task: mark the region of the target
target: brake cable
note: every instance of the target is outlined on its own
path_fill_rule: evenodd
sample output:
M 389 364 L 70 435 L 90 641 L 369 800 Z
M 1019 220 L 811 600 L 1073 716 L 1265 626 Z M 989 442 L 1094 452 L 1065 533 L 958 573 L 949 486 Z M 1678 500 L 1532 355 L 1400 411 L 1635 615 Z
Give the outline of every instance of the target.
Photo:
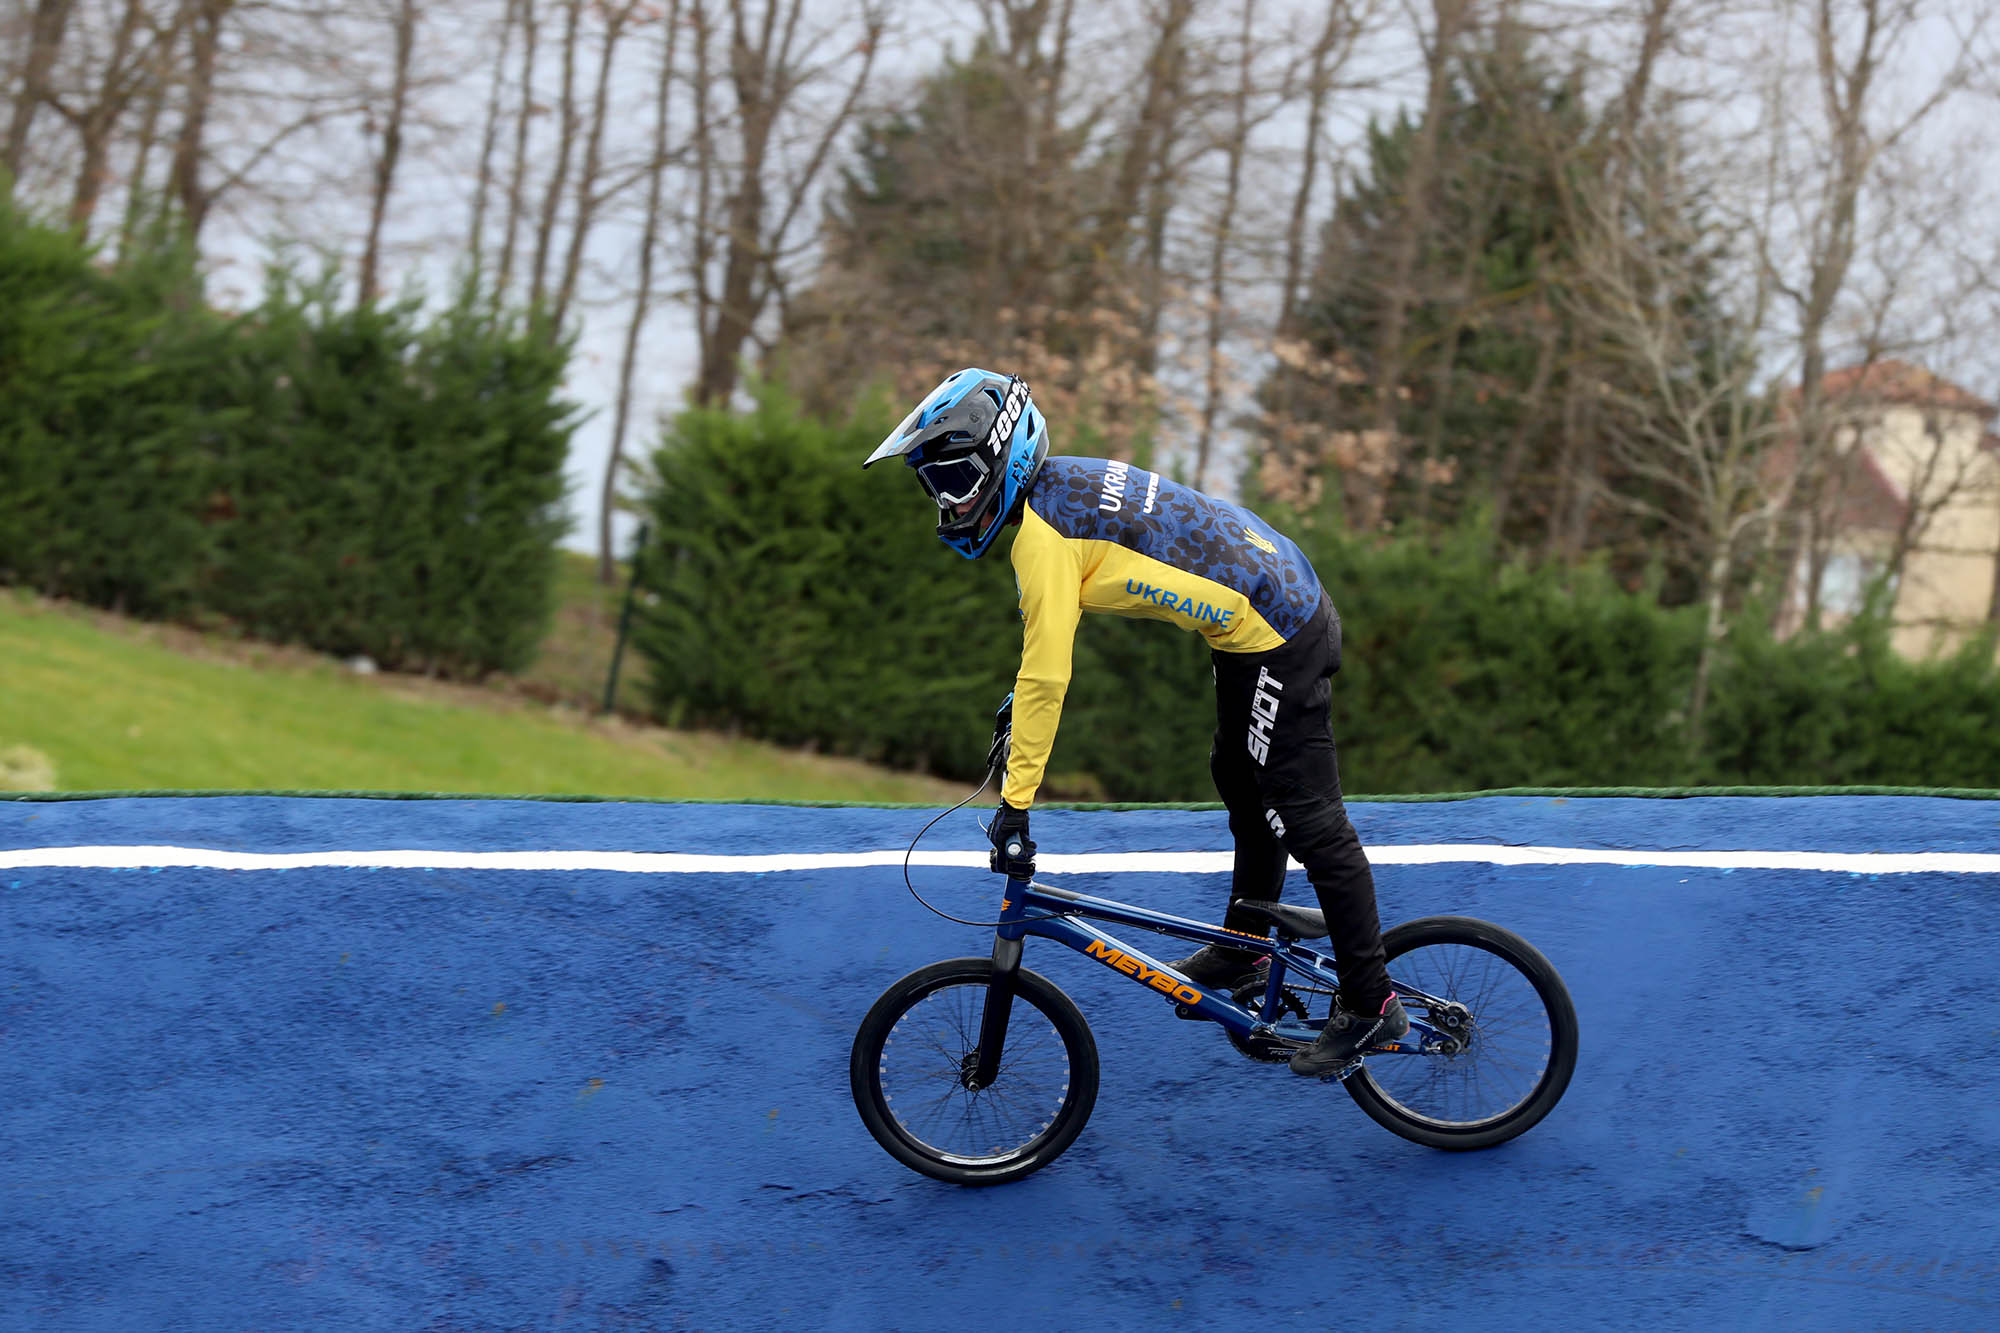
M 958 917 L 931 904 L 916 890 L 910 875 L 911 861 L 918 842 L 936 824 L 974 800 L 987 790 L 999 768 L 989 764 L 986 776 L 980 785 L 959 802 L 932 819 L 912 838 L 903 863 L 903 876 L 909 892 L 926 909 L 949 921 L 975 927 L 995 927 L 1022 922 L 1067 917 L 1070 913 L 1056 912 L 1018 918 L 1013 922 L 993 921 L 973 921 Z M 994 750 L 999 751 L 997 742 Z

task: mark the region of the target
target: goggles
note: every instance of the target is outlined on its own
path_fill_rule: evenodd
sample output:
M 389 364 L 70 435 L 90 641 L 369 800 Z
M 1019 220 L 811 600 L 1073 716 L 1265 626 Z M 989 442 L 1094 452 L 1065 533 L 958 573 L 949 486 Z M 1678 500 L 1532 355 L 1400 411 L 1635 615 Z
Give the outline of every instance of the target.
M 921 484 L 941 508 L 954 509 L 971 501 L 977 496 L 990 472 L 986 460 L 976 453 L 951 459 L 921 464 L 915 468 Z

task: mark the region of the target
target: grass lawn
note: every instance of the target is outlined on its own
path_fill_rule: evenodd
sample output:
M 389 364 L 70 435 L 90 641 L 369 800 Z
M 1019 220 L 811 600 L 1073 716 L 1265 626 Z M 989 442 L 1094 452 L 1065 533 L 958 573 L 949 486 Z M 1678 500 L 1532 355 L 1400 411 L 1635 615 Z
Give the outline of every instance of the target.
M 958 784 L 716 735 L 668 731 L 529 700 L 518 693 L 386 674 L 359 676 L 316 654 L 118 619 L 103 613 L 0 589 L 0 784 L 71 790 L 174 789 L 391 790 L 521 794 L 586 794 L 683 799 L 772 799 L 952 803 L 966 793 Z

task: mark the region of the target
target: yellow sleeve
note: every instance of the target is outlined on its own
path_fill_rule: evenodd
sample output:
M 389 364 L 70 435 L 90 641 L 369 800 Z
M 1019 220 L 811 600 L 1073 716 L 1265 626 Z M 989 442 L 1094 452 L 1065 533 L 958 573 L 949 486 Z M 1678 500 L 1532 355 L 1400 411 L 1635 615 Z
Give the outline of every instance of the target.
M 1075 547 L 1029 508 L 1023 511 L 1022 526 L 1013 544 L 1011 557 L 1019 589 L 1024 631 L 1022 660 L 1014 691 L 1011 752 L 1002 789 L 1002 799 L 1019 810 L 1029 808 L 1043 779 L 1072 672 L 1074 635 L 1081 615 L 1082 581 L 1081 556 Z

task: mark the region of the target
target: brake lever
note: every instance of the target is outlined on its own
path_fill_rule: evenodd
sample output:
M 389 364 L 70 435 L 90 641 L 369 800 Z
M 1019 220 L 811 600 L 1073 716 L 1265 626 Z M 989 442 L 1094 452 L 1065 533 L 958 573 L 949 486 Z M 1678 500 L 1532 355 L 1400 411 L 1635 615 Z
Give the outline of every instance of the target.
M 989 774 L 1004 775 L 1011 747 L 1011 724 L 1014 695 L 1011 690 L 996 711 L 993 738 L 987 758 Z
M 986 760 L 989 773 L 996 775 L 1004 774 L 1010 753 L 1011 743 L 1011 724 L 995 735 Z

